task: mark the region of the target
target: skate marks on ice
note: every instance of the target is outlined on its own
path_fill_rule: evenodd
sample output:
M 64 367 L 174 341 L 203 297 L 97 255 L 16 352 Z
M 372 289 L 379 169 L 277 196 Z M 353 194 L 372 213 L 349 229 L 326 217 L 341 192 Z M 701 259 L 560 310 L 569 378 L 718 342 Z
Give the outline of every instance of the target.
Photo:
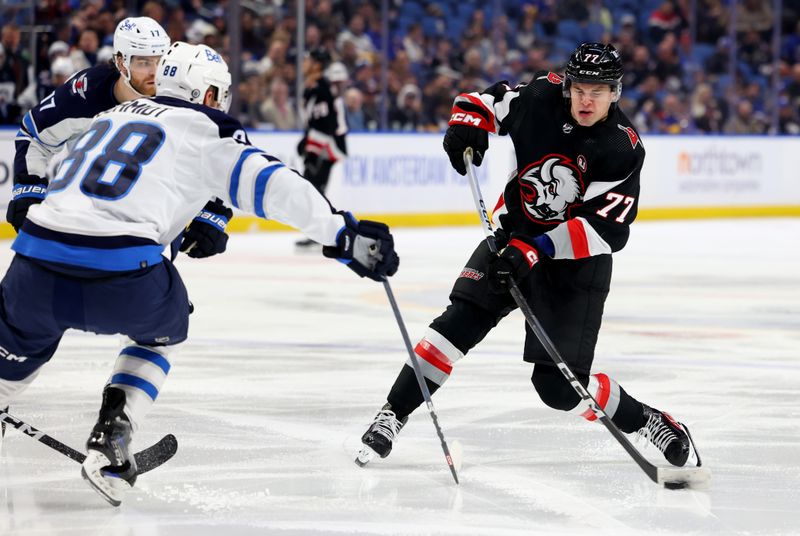
M 725 229 L 719 224 L 646 224 L 635 227 L 630 244 L 615 263 L 615 280 L 597 350 L 596 367 L 620 378 L 637 395 L 686 422 L 715 478 L 709 491 L 665 490 L 648 481 L 601 427 L 555 414 L 537 401 L 530 385 L 530 367 L 520 362 L 522 318 L 511 315 L 460 366 L 434 400 L 446 438 L 463 443 L 462 485 L 454 486 L 428 415 L 420 411 L 411 418 L 391 456 L 359 470 L 345 444 L 356 443 L 384 398 L 406 355 L 380 285 L 369 286 L 328 260 L 289 255 L 295 235 L 235 236 L 226 254 L 206 262 L 178 261 L 197 309 L 191 320 L 192 337 L 178 357 L 165 389 L 135 444 L 140 448 L 167 432 L 175 433 L 182 446 L 170 463 L 142 477 L 116 513 L 82 482 L 74 467 L 24 438 L 7 437 L 0 463 L 0 534 L 124 534 L 134 536 L 236 534 L 645 534 L 791 534 L 800 521 L 798 410 L 794 408 L 800 368 L 797 358 L 800 291 L 800 253 L 775 246 L 800 235 L 800 222 L 755 221 Z M 93 423 L 101 390 L 116 354 L 115 341 L 69 332 L 58 354 L 13 408 L 69 444 L 82 445 Z M 479 231 L 430 229 L 398 232 L 403 268 L 392 282 L 413 341 L 444 305 L 452 278 L 481 236 Z M 760 256 L 741 257 L 742 243 L 764 244 Z M 658 463 L 657 451 L 644 453 Z

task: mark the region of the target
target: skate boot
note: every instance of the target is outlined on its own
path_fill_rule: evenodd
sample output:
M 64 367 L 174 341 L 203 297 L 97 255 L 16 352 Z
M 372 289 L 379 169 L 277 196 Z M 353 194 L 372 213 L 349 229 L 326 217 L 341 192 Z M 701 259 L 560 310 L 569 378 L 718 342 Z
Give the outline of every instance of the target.
M 137 468 L 134 456 L 128 452 L 132 433 L 131 424 L 123 412 L 126 398 L 123 390 L 109 386 L 103 392 L 103 400 L 98 419 L 87 441 L 87 455 L 82 467 L 82 477 L 107 501 L 114 506 L 120 506 L 124 492 L 134 485 L 137 475 Z
M 363 445 L 355 461 L 356 464 L 363 467 L 377 455 L 381 458 L 387 457 L 392 449 L 393 443 L 397 435 L 408 420 L 408 416 L 399 421 L 391 408 L 391 404 L 386 403 L 375 417 L 373 422 L 365 433 L 361 439 Z
M 682 467 L 686 465 L 698 467 L 702 464 L 688 429 L 685 425 L 676 421 L 668 414 L 644 405 L 644 414 L 647 419 L 645 426 L 638 431 L 639 435 L 647 439 L 660 450 L 668 461 L 675 466 Z

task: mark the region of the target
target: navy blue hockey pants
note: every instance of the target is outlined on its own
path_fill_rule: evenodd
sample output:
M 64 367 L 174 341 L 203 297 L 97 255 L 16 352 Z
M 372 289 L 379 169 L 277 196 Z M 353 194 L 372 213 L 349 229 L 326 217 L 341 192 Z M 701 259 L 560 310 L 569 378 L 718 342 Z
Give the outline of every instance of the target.
M 175 267 L 168 259 L 142 270 L 98 277 L 78 277 L 60 272 L 21 255 L 16 255 L 0 285 L 0 378 L 11 381 L 20 381 L 31 375 L 52 357 L 64 332 L 70 328 L 101 334 L 124 334 L 138 344 L 153 346 L 178 344 L 186 339 L 188 330 L 189 302 L 186 289 Z

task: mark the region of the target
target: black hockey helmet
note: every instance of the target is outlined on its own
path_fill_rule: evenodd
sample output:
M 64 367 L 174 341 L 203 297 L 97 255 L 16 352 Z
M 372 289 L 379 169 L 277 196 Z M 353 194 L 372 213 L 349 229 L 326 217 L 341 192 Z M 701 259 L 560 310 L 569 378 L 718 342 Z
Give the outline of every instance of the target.
M 331 61 L 331 56 L 329 52 L 324 48 L 320 47 L 310 51 L 307 55 L 314 61 L 320 64 L 323 69 L 327 68 Z
M 614 101 L 618 100 L 621 93 L 623 68 L 620 54 L 613 45 L 600 43 L 582 43 L 573 53 L 569 59 L 566 68 L 564 86 L 564 97 L 569 98 L 569 90 L 571 83 L 576 82 L 583 83 L 608 84 L 615 93 Z

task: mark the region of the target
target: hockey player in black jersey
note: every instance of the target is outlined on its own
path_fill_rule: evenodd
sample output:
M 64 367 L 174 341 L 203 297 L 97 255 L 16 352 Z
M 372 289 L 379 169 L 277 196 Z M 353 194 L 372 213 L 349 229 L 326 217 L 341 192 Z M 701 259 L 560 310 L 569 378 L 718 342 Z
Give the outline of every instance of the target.
M 336 82 L 343 82 L 347 77 L 346 68 L 340 63 L 330 64 L 330 56 L 326 50 L 318 49 L 310 52 L 304 60 L 303 66 L 306 88 L 303 95 L 305 128 L 303 137 L 297 146 L 298 154 L 304 159 L 304 177 L 308 180 L 324 195 L 332 168 L 336 162 L 345 160 L 347 153 L 345 136 L 347 132 L 343 99 Z M 316 243 L 308 239 L 297 241 L 297 246 L 302 247 L 312 246 Z
M 453 366 L 516 306 L 508 291 L 509 277 L 516 281 L 545 330 L 569 366 L 621 431 L 645 435 L 674 466 L 699 465 L 699 458 L 687 428 L 667 414 L 637 401 L 605 373 L 590 374 L 612 271 L 612 253 L 624 248 L 637 212 L 640 173 L 645 152 L 637 132 L 617 105 L 621 91 L 622 65 L 618 51 L 611 45 L 588 43 L 577 48 L 569 60 L 564 77 L 551 72 L 538 72 L 530 83 L 511 88 L 503 81 L 480 93 L 461 94 L 456 98 L 443 145 L 455 170 L 465 175 L 464 150 L 472 147 L 475 165 L 479 166 L 488 147 L 488 132 L 512 136 L 517 164 L 493 212 L 499 255 L 491 254 L 485 241 L 478 246 L 453 286 L 448 308 L 432 322 L 414 351 L 432 394 L 450 377 Z M 362 438 L 363 447 L 356 462 L 362 465 L 376 455 L 387 457 L 402 426 L 423 400 L 411 363 L 406 361 L 388 395 L 387 400 Z M 531 381 L 542 402 L 555 409 L 580 414 L 589 421 L 597 419 L 590 410 L 583 411 L 580 399 L 527 325 L 523 359 L 534 364 Z
M 21 227 L 31 205 L 41 203 L 45 196 L 48 184 L 46 173 L 50 160 L 66 146 L 71 148 L 78 140 L 97 113 L 108 110 L 119 104 L 145 96 L 154 96 L 156 68 L 159 61 L 170 45 L 170 39 L 165 30 L 149 16 L 123 19 L 114 32 L 114 65 L 100 64 L 75 74 L 25 115 L 15 141 L 14 182 L 12 197 L 7 209 L 6 219 L 17 231 Z M 182 237 L 173 246 L 173 257 L 179 250 L 194 258 L 208 257 L 225 251 L 228 237 L 224 229 L 233 214 L 219 199 L 210 201 L 188 226 Z

